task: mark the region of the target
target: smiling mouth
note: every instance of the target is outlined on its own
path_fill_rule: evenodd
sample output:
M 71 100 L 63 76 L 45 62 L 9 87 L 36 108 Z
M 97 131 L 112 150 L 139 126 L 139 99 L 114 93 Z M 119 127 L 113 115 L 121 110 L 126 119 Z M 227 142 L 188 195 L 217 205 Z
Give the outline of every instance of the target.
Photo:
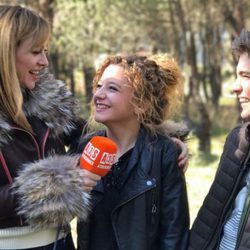
M 102 104 L 98 104 L 97 102 L 96 107 L 96 109 L 101 109 L 102 110 L 107 109 L 110 107 L 108 105 Z
M 38 76 L 39 75 L 41 71 L 39 70 L 30 70 L 29 73 L 32 73 L 30 74 Z
M 249 99 L 247 98 L 240 98 L 239 100 L 240 104 L 249 103 Z

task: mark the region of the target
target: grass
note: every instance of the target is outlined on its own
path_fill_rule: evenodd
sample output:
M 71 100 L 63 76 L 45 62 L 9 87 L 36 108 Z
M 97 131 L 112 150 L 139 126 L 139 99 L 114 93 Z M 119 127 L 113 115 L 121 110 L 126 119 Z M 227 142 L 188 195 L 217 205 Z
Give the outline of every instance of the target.
M 193 137 L 189 140 L 188 145 L 190 152 L 192 156 L 189 162 L 189 166 L 186 175 L 187 188 L 188 192 L 189 204 L 191 224 L 192 224 L 203 201 L 210 187 L 217 169 L 220 157 L 226 137 L 229 131 L 224 129 L 214 128 L 213 133 L 211 144 L 211 154 L 202 153 L 198 152 L 198 142 L 197 138 Z

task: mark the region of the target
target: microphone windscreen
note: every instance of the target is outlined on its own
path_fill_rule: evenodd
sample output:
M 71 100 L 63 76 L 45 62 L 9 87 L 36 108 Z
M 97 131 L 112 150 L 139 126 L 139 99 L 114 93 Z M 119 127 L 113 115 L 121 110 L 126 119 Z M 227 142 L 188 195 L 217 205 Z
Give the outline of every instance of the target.
M 94 136 L 87 144 L 82 153 L 80 160 L 80 166 L 85 169 L 86 169 L 91 172 L 96 174 L 102 176 L 102 177 L 106 175 L 115 161 L 116 160 L 117 146 L 112 140 L 106 137 L 100 136 Z

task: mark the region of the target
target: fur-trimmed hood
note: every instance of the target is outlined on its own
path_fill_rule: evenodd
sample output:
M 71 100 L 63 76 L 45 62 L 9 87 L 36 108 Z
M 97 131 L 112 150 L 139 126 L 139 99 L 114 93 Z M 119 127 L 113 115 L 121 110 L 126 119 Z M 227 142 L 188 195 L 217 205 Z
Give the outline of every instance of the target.
M 79 114 L 79 104 L 77 100 L 73 97 L 71 92 L 67 89 L 64 82 L 57 80 L 46 69 L 41 73 L 39 81 L 36 84 L 35 88 L 31 91 L 27 90 L 23 90 L 24 102 L 23 107 L 25 114 L 29 117 L 36 117 L 44 121 L 51 131 L 51 136 L 57 136 L 63 133 L 68 134 L 74 127 L 73 121 Z M 10 123 L 5 115 L 0 111 L 0 149 L 11 137 L 11 128 Z
M 176 123 L 178 122 L 171 121 L 167 120 L 169 121 L 165 121 L 164 123 L 160 125 L 159 129 L 160 133 L 171 137 L 175 137 L 185 142 L 188 138 L 188 136 L 190 131 L 186 124 L 182 122 Z

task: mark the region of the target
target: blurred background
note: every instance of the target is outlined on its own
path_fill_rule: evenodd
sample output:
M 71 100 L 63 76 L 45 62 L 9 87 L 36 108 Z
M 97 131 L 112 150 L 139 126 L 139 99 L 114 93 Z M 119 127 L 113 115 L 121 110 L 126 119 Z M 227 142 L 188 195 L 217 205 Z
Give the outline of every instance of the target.
M 0 1 L 0 4 L 18 4 L 34 9 L 49 20 L 52 28 L 52 36 L 49 50 L 50 66 L 56 77 L 66 82 L 71 91 L 81 100 L 82 116 L 87 119 L 89 112 L 88 104 L 91 98 L 91 82 L 97 66 L 109 54 L 133 54 L 148 55 L 154 53 L 169 53 L 174 56 L 181 66 L 185 80 L 185 99 L 180 119 L 186 122 L 191 131 L 188 143 L 192 155 L 186 175 L 189 199 L 191 219 L 192 223 L 214 176 L 227 133 L 239 122 L 239 107 L 234 96 L 230 91 L 231 86 L 235 78 L 235 65 L 230 48 L 232 39 L 239 34 L 243 28 L 250 29 L 250 0 L 121 0 L 28 0 L 10 1 Z

